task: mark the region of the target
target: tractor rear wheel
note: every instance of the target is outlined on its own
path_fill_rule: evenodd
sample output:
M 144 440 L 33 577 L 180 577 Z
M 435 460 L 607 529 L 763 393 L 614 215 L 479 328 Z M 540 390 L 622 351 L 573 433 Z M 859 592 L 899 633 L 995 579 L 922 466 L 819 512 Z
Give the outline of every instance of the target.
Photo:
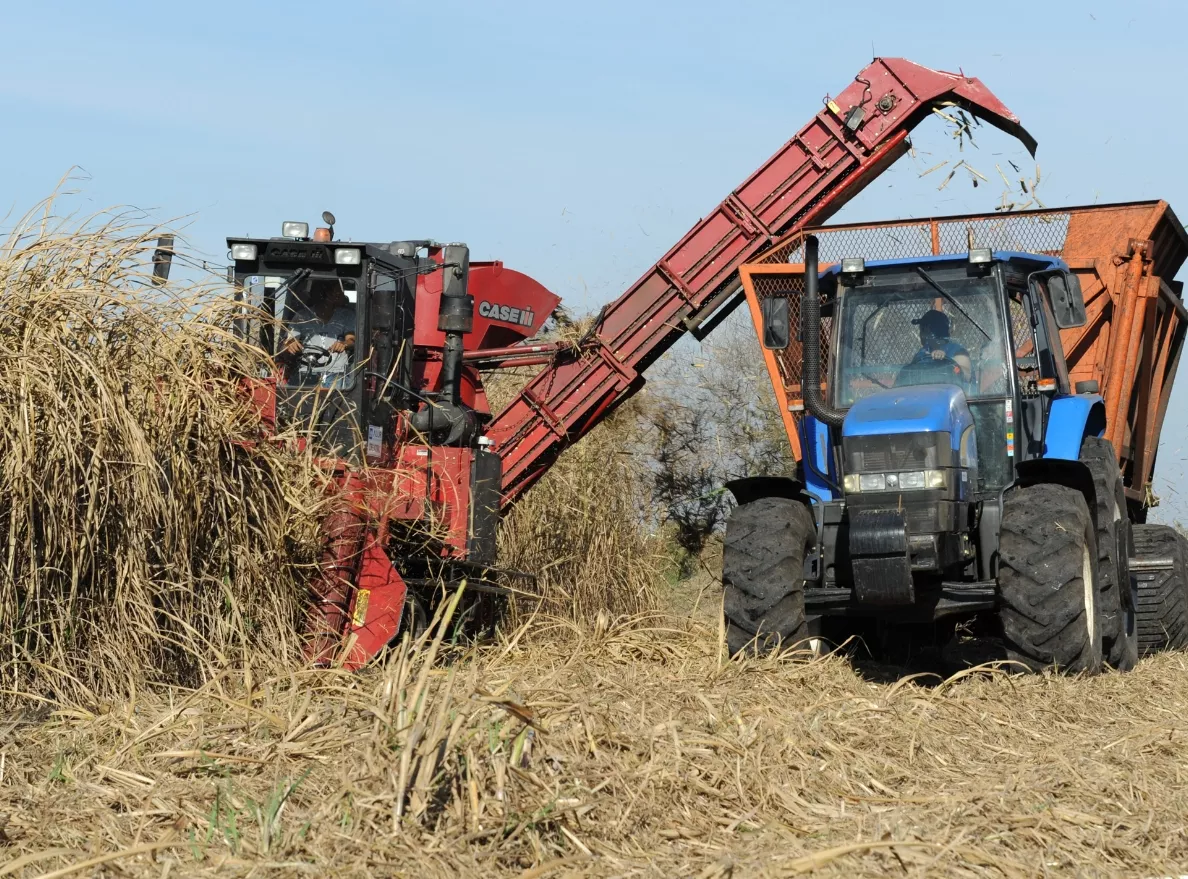
M 1139 525 L 1134 528 L 1135 553 L 1137 560 L 1164 559 L 1167 564 L 1158 568 L 1141 567 L 1135 573 L 1137 588 L 1138 645 L 1140 654 L 1145 656 L 1167 648 L 1178 649 L 1188 646 L 1188 561 L 1183 538 L 1172 527 L 1160 525 Z
M 1083 442 L 1080 458 L 1092 475 L 1096 497 L 1096 536 L 1103 654 L 1107 664 L 1120 671 L 1130 671 L 1138 660 L 1138 636 L 1135 610 L 1136 598 L 1133 592 L 1128 561 L 1133 552 L 1133 538 L 1127 511 L 1122 479 L 1114 448 L 1108 440 L 1090 436 Z
M 1098 673 L 1102 664 L 1100 597 L 1097 574 L 1097 549 L 1093 524 L 1084 495 L 1073 489 L 1050 483 L 1013 490 L 1006 495 L 1000 534 L 998 578 L 1000 598 L 999 614 L 1007 657 L 1037 671 L 1052 667 L 1069 672 Z
M 731 655 L 746 651 L 760 654 L 795 644 L 808 638 L 804 598 L 804 559 L 816 540 L 816 529 L 812 515 L 804 504 L 788 498 L 766 497 L 738 506 L 732 512 L 727 524 L 723 555 L 724 611 L 728 645 Z

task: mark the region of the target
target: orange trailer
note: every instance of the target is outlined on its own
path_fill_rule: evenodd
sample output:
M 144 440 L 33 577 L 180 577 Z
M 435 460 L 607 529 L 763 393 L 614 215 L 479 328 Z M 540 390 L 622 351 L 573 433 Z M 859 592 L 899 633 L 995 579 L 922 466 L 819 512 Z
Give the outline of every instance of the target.
M 1188 255 L 1188 235 L 1165 200 L 980 215 L 966 215 L 865 224 L 844 224 L 797 231 L 781 239 L 740 270 L 755 326 L 759 327 L 760 300 L 776 294 L 789 296 L 794 341 L 787 349 L 763 351 L 794 454 L 802 458 L 798 426 L 803 409 L 801 386 L 802 353 L 797 337 L 803 281 L 803 240 L 807 234 L 817 235 L 823 265 L 854 255 L 873 260 L 960 253 L 976 247 L 1060 256 L 1079 276 L 1089 319 L 1084 326 L 1062 331 L 1062 341 L 1073 382 L 1097 382 L 1107 407 L 1107 437 L 1116 449 L 1133 520 L 1144 521 L 1146 509 L 1155 503 L 1150 489 L 1160 434 L 1188 322 L 1188 312 L 1182 303 L 1182 283 L 1173 279 Z M 828 326 L 822 330 L 822 361 L 828 363 Z

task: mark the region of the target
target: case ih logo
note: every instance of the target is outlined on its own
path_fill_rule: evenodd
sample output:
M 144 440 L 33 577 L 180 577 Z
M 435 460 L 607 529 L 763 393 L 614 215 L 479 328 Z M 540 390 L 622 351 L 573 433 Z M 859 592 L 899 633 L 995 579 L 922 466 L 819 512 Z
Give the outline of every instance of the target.
M 478 308 L 479 315 L 490 320 L 499 321 L 519 326 L 530 327 L 534 324 L 534 312 L 529 309 L 521 309 L 486 301 L 480 301 Z

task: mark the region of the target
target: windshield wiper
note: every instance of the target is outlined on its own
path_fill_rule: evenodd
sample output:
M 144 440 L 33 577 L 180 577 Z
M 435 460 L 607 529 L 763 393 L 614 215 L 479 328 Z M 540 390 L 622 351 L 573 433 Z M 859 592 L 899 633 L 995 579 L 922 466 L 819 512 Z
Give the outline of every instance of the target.
M 943 287 L 929 274 L 921 266 L 916 266 L 915 271 L 932 287 L 944 297 L 972 324 L 984 335 L 987 341 L 992 341 L 992 337 L 982 326 L 958 301 L 954 296 Z
M 295 271 L 292 275 L 273 291 L 273 301 L 279 300 L 280 295 L 302 281 L 307 277 L 312 274 L 312 269 L 304 267 Z

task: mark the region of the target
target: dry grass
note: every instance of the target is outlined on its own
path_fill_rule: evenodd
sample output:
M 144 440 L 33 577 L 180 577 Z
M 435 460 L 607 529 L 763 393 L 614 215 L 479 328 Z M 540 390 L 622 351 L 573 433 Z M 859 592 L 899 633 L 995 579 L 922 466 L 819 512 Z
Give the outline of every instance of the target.
M 1143 662 L 1135 673 L 1086 679 L 970 675 L 930 688 L 917 681 L 871 684 L 842 659 L 722 662 L 716 631 L 676 621 L 666 626 L 615 625 L 599 636 L 558 633 L 552 642 L 494 644 L 444 665 L 430 665 L 427 649 L 404 651 L 389 666 L 356 676 L 305 671 L 261 679 L 228 674 L 195 691 L 158 692 L 98 714 L 64 708 L 40 722 L 0 726 L 0 802 L 5 810 L 2 876 L 322 875 L 691 876 L 1057 876 L 1168 875 L 1188 868 L 1188 786 L 1183 754 L 1188 695 L 1188 657 L 1174 653 Z
M 499 533 L 499 563 L 502 568 L 534 574 L 535 582 L 514 578 L 507 583 L 520 593 L 511 602 L 511 619 L 517 623 L 536 613 L 585 625 L 605 627 L 610 621 L 653 611 L 660 605 L 659 582 L 670 563 L 660 536 L 647 526 L 652 515 L 652 474 L 648 471 L 643 447 L 648 438 L 641 399 L 631 399 L 575 445 L 564 451 L 550 469 L 515 505 L 502 522 Z M 483 376 L 492 409 L 498 411 L 538 370 L 521 368 Z M 573 344 L 591 327 L 594 317 L 587 316 L 575 321 L 565 318 L 547 339 Z
M 151 680 L 195 683 L 215 667 L 228 667 L 243 652 L 263 643 L 277 656 L 289 651 L 303 595 L 304 567 L 315 551 L 318 478 L 307 462 L 268 446 L 242 447 L 260 438 L 259 421 L 238 388 L 240 378 L 258 373 L 260 355 L 230 336 L 231 306 L 214 287 L 186 283 L 157 288 L 148 282 L 157 231 L 114 214 L 77 221 L 53 219 L 51 201 L 21 222 L 0 249 L 0 548 L 0 705 L 27 694 L 67 698 L 124 698 Z
M 651 480 L 637 452 L 641 426 L 634 406 L 629 404 L 560 456 L 548 473 L 516 504 L 502 524 L 499 536 L 500 564 L 506 567 L 535 574 L 535 582 L 516 582 L 517 588 L 530 594 L 512 602 L 515 620 L 536 612 L 578 622 L 605 625 L 610 620 L 637 615 L 658 607 L 657 583 L 668 563 L 660 540 L 644 527 Z

